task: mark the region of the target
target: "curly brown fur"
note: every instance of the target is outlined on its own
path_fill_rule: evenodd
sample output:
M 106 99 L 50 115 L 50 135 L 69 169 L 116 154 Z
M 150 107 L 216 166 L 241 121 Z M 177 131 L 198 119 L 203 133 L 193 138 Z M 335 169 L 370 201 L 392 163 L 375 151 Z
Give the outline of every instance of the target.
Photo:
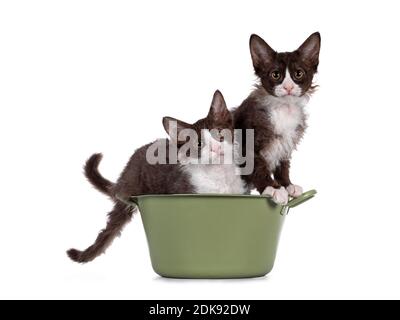
M 296 83 L 301 89 L 301 96 L 309 96 L 317 89 L 312 80 L 317 70 L 319 62 L 320 34 L 314 33 L 296 50 L 292 52 L 275 52 L 263 39 L 256 35 L 252 35 L 250 39 L 250 49 L 255 72 L 261 81 L 239 107 L 233 110 L 235 129 L 254 129 L 254 170 L 252 174 L 242 177 L 250 187 L 255 187 L 261 194 L 268 185 L 277 188 L 281 186 L 285 187 L 291 184 L 289 177 L 290 154 L 281 159 L 278 165 L 271 170 L 270 166 L 262 152 L 266 150 L 272 152 L 275 145 L 283 142 L 284 136 L 276 131 L 271 116 L 271 106 L 265 102 L 270 96 L 277 100 L 282 98 L 275 96 L 275 88 L 282 83 L 287 70 Z M 304 112 L 295 130 L 294 138 L 291 142 L 294 149 L 302 138 L 306 128 L 306 117 Z M 305 75 L 300 79 L 296 79 L 294 75 L 300 68 Z M 276 71 L 281 75 L 280 79 L 274 79 L 271 75 Z M 245 139 L 241 148 L 244 152 L 246 144 Z
M 93 245 L 92 245 L 83 251 L 80 251 L 75 249 L 71 249 L 67 251 L 68 256 L 74 261 L 81 263 L 86 263 L 91 261 L 101 254 L 105 253 L 106 249 L 110 246 L 115 238 L 120 235 L 122 231 L 124 226 L 132 219 L 132 215 L 136 208 L 130 207 L 120 202 L 117 202 L 114 207 L 112 211 L 108 215 L 108 220 L 106 228 L 101 231 L 97 237 Z
M 147 194 L 182 194 L 195 193 L 195 189 L 190 180 L 188 174 L 179 163 L 169 163 L 169 148 L 171 143 L 168 139 L 158 140 L 165 142 L 167 149 L 166 155 L 167 159 L 166 164 L 150 164 L 146 158 L 147 150 L 153 143 L 148 144 L 136 150 L 125 167 L 116 183 L 114 184 L 102 177 L 98 170 L 98 166 L 101 159 L 101 154 L 95 154 L 90 157 L 85 166 L 85 174 L 88 179 L 97 189 L 111 197 L 114 202 L 114 208 L 108 215 L 108 220 L 106 228 L 99 233 L 93 245 L 82 251 L 75 249 L 71 249 L 67 251 L 68 256 L 74 261 L 81 263 L 85 263 L 91 261 L 104 252 L 112 242 L 115 237 L 119 236 L 123 228 L 131 219 L 135 208 L 128 206 L 118 199 L 128 200 L 131 196 Z M 178 124 L 178 130 L 191 129 L 195 130 L 199 137 L 202 129 L 224 128 L 233 130 L 233 119 L 226 106 L 222 95 L 218 90 L 214 95 L 209 114 L 206 118 L 201 119 L 193 124 L 190 124 L 168 117 L 163 118 L 163 124 L 168 134 L 169 132 L 169 120 L 175 120 Z M 196 148 L 202 148 L 202 146 L 196 144 Z
M 105 194 L 110 196 L 111 188 L 115 185 L 113 183 L 103 177 L 98 170 L 99 163 L 102 159 L 103 155 L 100 153 L 96 153 L 91 156 L 86 162 L 84 167 L 84 171 L 85 175 L 88 180 L 96 189 Z

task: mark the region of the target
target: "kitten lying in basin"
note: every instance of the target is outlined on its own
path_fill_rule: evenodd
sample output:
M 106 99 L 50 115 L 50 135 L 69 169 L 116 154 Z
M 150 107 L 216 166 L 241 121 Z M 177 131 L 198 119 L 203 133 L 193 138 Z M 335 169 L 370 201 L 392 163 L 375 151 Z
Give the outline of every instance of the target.
M 126 205 L 121 199 L 127 199 L 133 195 L 156 194 L 226 193 L 231 194 L 242 194 L 247 191 L 241 178 L 239 168 L 234 164 L 233 157 L 234 152 L 233 141 L 233 118 L 227 108 L 222 94 L 216 90 L 207 117 L 199 120 L 192 125 L 170 117 L 163 118 L 163 125 L 170 138 L 156 141 L 140 148 L 133 154 L 117 182 L 113 183 L 102 177 L 98 170 L 101 154 L 95 154 L 90 157 L 85 166 L 85 174 L 88 179 L 95 187 L 113 200 L 114 206 L 108 215 L 108 222 L 106 228 L 101 231 L 93 245 L 82 251 L 71 249 L 67 252 L 70 258 L 77 262 L 83 263 L 91 261 L 104 252 L 116 236 L 120 234 L 125 224 L 130 221 L 135 208 Z M 162 153 L 167 158 L 160 163 Z M 176 148 L 177 152 L 170 153 L 171 148 Z M 175 153 L 177 159 L 171 159 Z M 224 139 L 230 135 L 232 139 Z M 189 142 L 185 138 L 190 137 Z

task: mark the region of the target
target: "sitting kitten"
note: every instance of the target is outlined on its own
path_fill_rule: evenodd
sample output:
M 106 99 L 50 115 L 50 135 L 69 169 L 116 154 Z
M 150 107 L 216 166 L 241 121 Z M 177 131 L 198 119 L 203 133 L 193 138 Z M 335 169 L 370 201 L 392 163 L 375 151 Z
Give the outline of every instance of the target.
M 148 144 L 138 149 L 132 156 L 115 185 L 102 177 L 98 170 L 98 166 L 101 159 L 101 154 L 95 154 L 90 157 L 85 166 L 85 174 L 89 181 L 100 191 L 109 196 L 115 203 L 113 210 L 108 215 L 108 222 L 106 228 L 100 232 L 94 244 L 82 252 L 72 248 L 67 252 L 70 258 L 77 262 L 83 263 L 91 261 L 104 252 L 116 236 L 120 234 L 125 224 L 130 221 L 135 208 L 126 205 L 116 198 L 128 199 L 133 195 L 156 194 L 224 193 L 245 194 L 244 183 L 241 178 L 239 169 L 234 163 L 233 159 L 226 161 L 221 161 L 233 155 L 232 140 L 228 141 L 220 134 L 224 128 L 233 135 L 233 121 L 231 113 L 227 109 L 223 96 L 220 92 L 216 91 L 207 117 L 191 124 L 168 117 L 163 118 L 164 128 L 170 136 L 174 136 L 172 122 L 176 123 L 177 136 L 186 129 L 191 129 L 197 135 L 195 142 L 189 140 L 190 146 L 195 148 L 198 154 L 187 157 L 187 152 L 179 153 L 177 164 L 170 163 L 168 156 L 169 149 L 172 145 L 170 140 L 159 140 L 155 143 L 163 142 L 167 145 L 166 164 L 150 164 L 147 160 L 148 149 L 155 144 Z M 179 152 L 186 145 L 177 140 Z M 212 135 L 209 131 L 203 129 L 217 129 L 217 134 Z M 213 163 L 219 160 L 221 164 L 208 164 L 210 156 Z M 202 137 L 200 144 L 196 139 Z
M 320 33 L 314 33 L 296 50 L 292 52 L 277 53 L 262 39 L 256 35 L 252 35 L 250 39 L 250 51 L 256 75 L 260 78 L 261 82 L 245 101 L 234 112 L 235 129 L 254 129 L 255 138 L 254 145 L 255 168 L 252 174 L 243 177 L 250 187 L 254 187 L 261 193 L 271 195 L 276 203 L 283 204 L 288 203 L 288 196 L 297 197 L 302 193 L 302 188 L 291 183 L 289 176 L 290 159 L 292 152 L 301 139 L 306 128 L 306 116 L 304 108 L 315 88 L 312 84 L 313 77 L 317 70 L 319 61 L 320 41 Z

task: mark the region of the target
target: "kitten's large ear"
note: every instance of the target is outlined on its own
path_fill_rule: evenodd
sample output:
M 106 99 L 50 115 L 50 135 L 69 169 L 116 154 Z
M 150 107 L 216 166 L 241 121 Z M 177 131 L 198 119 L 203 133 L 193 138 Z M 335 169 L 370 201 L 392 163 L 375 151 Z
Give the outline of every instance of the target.
M 272 62 L 276 54 L 276 51 L 271 48 L 262 38 L 255 34 L 253 34 L 250 38 L 250 50 L 254 68 L 257 69 L 264 64 Z
M 189 129 L 192 128 L 192 125 L 174 118 L 170 117 L 164 117 L 162 121 L 165 130 L 170 137 L 177 137 L 179 134 L 179 132 L 185 129 Z
M 214 121 L 219 122 L 225 123 L 231 121 L 232 121 L 232 116 L 226 105 L 225 99 L 224 98 L 222 94 L 218 89 L 214 94 L 210 109 L 209 111 L 208 118 L 212 118 Z
M 319 61 L 319 56 L 321 41 L 321 37 L 319 32 L 315 32 L 307 38 L 303 44 L 299 47 L 297 51 L 299 52 L 301 57 L 305 62 L 309 62 L 313 65 L 317 66 Z

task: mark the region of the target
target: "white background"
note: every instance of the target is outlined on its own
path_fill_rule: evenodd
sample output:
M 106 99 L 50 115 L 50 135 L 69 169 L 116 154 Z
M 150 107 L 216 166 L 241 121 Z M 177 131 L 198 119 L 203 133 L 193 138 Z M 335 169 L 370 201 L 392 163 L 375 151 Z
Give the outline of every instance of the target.
M 400 214 L 398 206 L 399 190 L 399 36 L 400 24 L 395 1 L 198 1 L 2 1 L 0 5 L 0 196 L 0 298 L 79 298 L 182 299 L 375 298 L 400 298 Z M 107 253 L 92 263 L 82 266 L 69 261 L 64 251 L 71 247 L 83 248 L 92 243 L 99 230 L 105 225 L 106 215 L 112 204 L 86 182 L 82 174 L 82 164 L 93 152 L 103 152 L 105 156 L 101 166 L 103 175 L 115 181 L 129 157 L 137 147 L 165 135 L 160 120 L 166 114 L 190 122 L 206 115 L 213 92 L 218 88 L 223 92 L 230 107 L 238 106 L 249 93 L 255 81 L 248 48 L 248 39 L 251 33 L 258 33 L 276 50 L 294 50 L 310 33 L 319 30 L 323 36 L 318 80 L 320 88 L 309 104 L 309 129 L 293 160 L 292 179 L 306 189 L 316 188 L 320 194 L 313 200 L 293 210 L 286 221 L 274 270 L 265 278 L 245 280 L 171 280 L 160 278 L 152 271 L 140 217 L 136 217 Z

